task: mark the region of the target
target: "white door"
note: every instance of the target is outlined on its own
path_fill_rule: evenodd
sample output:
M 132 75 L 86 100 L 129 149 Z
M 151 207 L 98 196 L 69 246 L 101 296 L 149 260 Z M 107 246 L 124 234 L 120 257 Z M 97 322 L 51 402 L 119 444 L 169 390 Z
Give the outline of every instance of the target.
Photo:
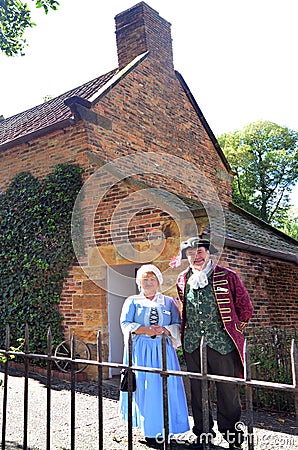
M 138 289 L 135 280 L 136 270 L 140 267 L 136 265 L 123 265 L 119 266 L 113 266 L 108 268 L 107 277 L 108 301 L 108 313 L 109 335 L 109 362 L 113 362 L 122 363 L 123 353 L 123 335 L 120 326 L 120 316 L 123 303 L 127 297 L 138 292 Z M 119 374 L 120 370 L 115 368 L 110 368 L 110 377 Z

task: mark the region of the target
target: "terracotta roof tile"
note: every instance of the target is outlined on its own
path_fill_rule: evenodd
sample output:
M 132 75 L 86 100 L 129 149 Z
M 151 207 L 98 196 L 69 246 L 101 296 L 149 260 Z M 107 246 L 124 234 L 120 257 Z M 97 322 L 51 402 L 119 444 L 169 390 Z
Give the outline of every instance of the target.
M 73 96 L 77 96 L 87 100 L 95 95 L 97 91 L 101 88 L 117 73 L 118 69 L 115 69 L 80 86 L 66 92 L 42 104 L 36 106 L 4 120 L 0 121 L 0 146 L 35 132 L 56 124 L 64 120 L 71 119 L 73 114 L 68 106 L 65 105 L 64 100 Z

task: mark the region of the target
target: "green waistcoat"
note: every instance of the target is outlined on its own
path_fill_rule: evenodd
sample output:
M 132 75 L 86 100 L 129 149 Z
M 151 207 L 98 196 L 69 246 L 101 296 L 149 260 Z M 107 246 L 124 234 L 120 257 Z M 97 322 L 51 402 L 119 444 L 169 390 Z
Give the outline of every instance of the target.
M 221 319 L 213 289 L 212 280 L 213 271 L 208 277 L 208 284 L 205 288 L 191 289 L 187 281 L 186 288 L 186 319 L 184 335 L 184 348 L 187 352 L 191 352 L 200 347 L 201 337 L 205 336 L 207 345 L 222 354 L 226 354 L 235 349 L 234 343 L 225 330 Z M 188 275 L 187 280 L 192 273 L 191 270 Z

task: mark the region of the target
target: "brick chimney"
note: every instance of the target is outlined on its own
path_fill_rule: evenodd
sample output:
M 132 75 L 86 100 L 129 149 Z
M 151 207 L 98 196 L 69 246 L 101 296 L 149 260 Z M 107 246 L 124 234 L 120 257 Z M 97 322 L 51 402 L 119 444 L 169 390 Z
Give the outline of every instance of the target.
M 131 8 L 115 16 L 118 60 L 119 69 L 123 68 L 137 56 L 147 51 L 150 51 L 150 57 L 170 71 L 174 69 L 173 62 L 172 42 L 171 33 L 171 24 L 159 16 L 159 13 L 153 9 L 144 2 L 140 2 Z

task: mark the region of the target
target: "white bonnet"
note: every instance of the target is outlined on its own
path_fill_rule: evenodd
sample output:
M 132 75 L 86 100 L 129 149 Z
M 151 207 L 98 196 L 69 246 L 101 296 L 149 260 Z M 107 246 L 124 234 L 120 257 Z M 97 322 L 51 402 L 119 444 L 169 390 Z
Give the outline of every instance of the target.
M 151 264 L 145 264 L 138 269 L 136 276 L 136 283 L 140 289 L 143 273 L 144 274 L 148 272 L 153 272 L 157 278 L 160 286 L 162 285 L 163 281 L 163 279 L 161 271 L 155 266 Z

